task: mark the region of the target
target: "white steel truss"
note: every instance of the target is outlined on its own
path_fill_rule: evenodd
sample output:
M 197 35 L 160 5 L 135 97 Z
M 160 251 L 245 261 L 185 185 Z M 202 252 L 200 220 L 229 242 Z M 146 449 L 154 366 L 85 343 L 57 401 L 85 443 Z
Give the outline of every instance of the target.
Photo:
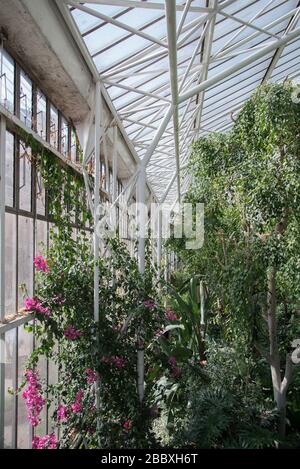
M 181 198 L 181 184 L 185 187 L 188 174 L 182 179 L 180 175 L 181 167 L 186 160 L 190 146 L 194 139 L 209 132 L 227 130 L 232 126 L 232 113 L 238 111 L 255 87 L 273 77 L 288 45 L 298 40 L 300 33 L 298 22 L 300 13 L 298 0 L 246 0 L 242 2 L 235 0 L 192 0 L 184 1 L 166 0 L 165 2 L 124 0 L 112 1 L 107 0 L 84 2 L 65 0 L 60 8 L 77 42 L 111 100 L 114 109 L 131 144 L 138 156 L 158 199 L 162 199 L 170 181 L 173 183 L 167 192 L 168 201 Z M 220 112 L 209 104 L 226 93 L 229 97 L 220 102 Z M 100 21 L 92 28 L 85 28 L 84 21 L 88 16 Z M 257 63 L 265 57 L 264 66 L 255 72 Z M 111 7 L 111 14 L 107 13 L 107 7 Z M 100 8 L 106 6 L 105 14 Z M 231 87 L 235 92 L 230 96 Z

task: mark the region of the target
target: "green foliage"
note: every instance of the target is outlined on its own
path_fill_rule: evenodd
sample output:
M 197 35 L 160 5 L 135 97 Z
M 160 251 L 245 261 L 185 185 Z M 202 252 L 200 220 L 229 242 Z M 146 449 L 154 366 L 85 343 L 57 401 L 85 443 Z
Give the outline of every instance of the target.
M 180 295 L 171 285 L 169 288 L 170 295 L 174 309 L 180 316 L 181 323 L 183 327 L 177 328 L 173 335 L 176 335 L 176 344 L 177 350 L 180 346 L 186 358 L 190 358 L 192 356 L 199 357 L 199 360 L 203 359 L 204 349 L 204 331 L 201 330 L 201 319 L 199 291 L 199 280 L 197 277 L 193 277 L 190 281 L 185 295 Z
M 206 381 L 199 379 L 192 369 L 186 380 L 185 389 L 185 396 L 186 408 L 184 416 L 177 421 L 173 444 L 177 447 L 218 448 L 261 448 L 274 447 L 276 443 L 276 432 L 275 415 L 270 405 L 261 392 L 259 384 L 253 380 L 245 380 L 245 375 L 235 367 L 242 358 L 237 356 L 236 352 L 212 343 L 208 352 L 208 365 L 204 368 L 207 376 Z
M 51 151 L 35 140 L 33 136 L 20 128 L 18 132 L 24 144 L 24 148 L 31 148 L 32 162 L 42 177 L 44 186 L 48 193 L 49 215 L 53 222 L 61 231 L 61 235 L 68 237 L 71 235 L 72 225 L 76 224 L 84 228 L 88 222 L 92 223 L 93 218 L 88 208 L 85 193 L 85 188 L 83 176 L 71 166 L 59 159 Z M 93 188 L 93 182 L 91 176 L 89 182 Z
M 193 181 L 185 201 L 205 203 L 205 241 L 201 250 L 185 251 L 182 240 L 174 240 L 169 244 L 179 255 L 181 264 L 180 269 L 190 276 L 199 275 L 205 279 L 208 293 L 207 304 L 209 318 L 207 332 L 210 338 L 225 342 L 250 363 L 255 360 L 259 367 L 251 365 L 249 370 L 245 370 L 244 380 L 259 374 L 261 387 L 266 386 L 271 397 L 271 383 L 268 369 L 262 366 L 261 361 L 269 350 L 269 333 L 266 320 L 267 304 L 267 273 L 271 267 L 275 270 L 277 336 L 282 370 L 285 365 L 285 356 L 290 350 L 291 341 L 300 335 L 299 307 L 300 303 L 300 265 L 299 260 L 300 244 L 300 146 L 299 142 L 300 106 L 292 101 L 293 84 L 288 83 L 267 85 L 259 88 L 240 111 L 231 131 L 225 134 L 210 134 L 194 143 L 190 160 L 190 169 L 193 174 Z M 297 414 L 300 402 L 291 383 L 293 415 Z M 264 376 L 263 386 L 261 371 Z M 296 366 L 294 373 L 298 376 Z
M 40 313 L 36 313 L 36 321 L 33 328 L 38 345 L 27 364 L 29 368 L 36 367 L 43 354 L 59 366 L 59 383 L 44 387 L 43 392 L 48 395 L 49 405 L 53 400 L 70 408 L 80 390 L 84 390 L 83 411 L 77 414 L 71 412 L 66 423 L 60 423 L 61 430 L 60 447 L 71 447 L 75 436 L 80 435 L 88 447 L 142 447 L 154 444 L 150 431 L 152 418 L 147 402 L 155 376 L 151 371 L 154 361 L 158 359 L 160 352 L 157 347 L 153 348 L 147 346 L 154 340 L 156 330 L 165 324 L 164 310 L 155 305 L 151 310 L 144 305 L 145 298 L 154 298 L 155 290 L 149 279 L 155 277 L 147 272 L 145 278 L 140 277 L 136 260 L 130 256 L 125 246 L 115 239 L 109 243 L 110 251 L 109 259 L 101 258 L 99 262 L 100 276 L 100 324 L 95 323 L 93 317 L 94 292 L 93 273 L 93 262 L 89 252 L 89 245 L 85 237 L 79 237 L 75 242 L 72 238 L 66 239 L 54 233 L 48 259 L 49 273 L 39 273 L 37 295 L 42 304 L 50 308 L 52 314 L 48 317 Z M 144 406 L 141 410 L 138 400 L 136 381 L 136 357 L 137 349 L 142 346 L 146 348 L 145 357 L 146 378 L 148 382 Z M 100 408 L 98 414 L 95 408 L 95 389 L 87 380 L 86 369 L 92 369 L 100 378 Z M 70 324 L 80 331 L 80 337 L 73 341 L 68 340 L 63 333 Z M 113 364 L 114 357 L 122 360 L 121 366 Z M 130 430 L 124 429 L 125 422 L 130 422 Z M 97 427 L 97 415 L 101 423 Z M 143 326 L 143 334 L 141 334 L 141 322 Z

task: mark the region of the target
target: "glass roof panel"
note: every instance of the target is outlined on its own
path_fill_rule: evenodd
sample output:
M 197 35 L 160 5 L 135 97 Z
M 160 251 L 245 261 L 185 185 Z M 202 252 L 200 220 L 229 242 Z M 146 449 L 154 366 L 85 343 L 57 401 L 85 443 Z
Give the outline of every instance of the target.
M 193 96 L 178 106 L 181 159 L 186 157 L 192 137 L 198 134 L 195 117 L 200 116 L 200 136 L 213 131 L 228 131 L 233 124 L 231 112 L 237 112 L 256 87 L 261 84 L 271 63 L 273 69 L 270 81 L 284 80 L 287 75 L 300 75 L 300 60 L 299 56 L 300 36 L 280 49 L 280 54 L 276 57 L 276 47 L 267 53 L 263 49 L 299 26 L 299 22 L 291 25 L 291 20 L 300 10 L 297 0 L 223 0 L 218 3 L 215 25 L 207 24 L 205 37 L 197 51 L 195 50 L 204 27 L 205 12 L 189 10 L 184 21 L 177 48 L 177 87 L 185 76 L 184 92 L 208 79 L 213 81 L 204 92 Z M 169 63 L 172 47 L 166 48 L 156 42 L 94 17 L 76 8 L 72 10 L 72 15 L 100 74 L 115 84 L 105 83 L 108 93 L 141 160 L 164 118 L 169 103 L 162 99 L 172 100 L 170 80 Z M 128 9 L 129 3 L 125 0 L 123 6 L 88 4 L 83 5 L 113 18 L 160 41 L 167 42 L 167 24 L 164 9 L 153 9 L 145 7 Z M 161 195 L 175 169 L 175 155 L 173 122 L 171 118 L 149 163 L 148 175 L 157 195 Z M 261 51 L 261 57 L 238 70 L 230 71 L 232 67 L 236 67 L 245 59 Z M 207 0 L 193 0 L 190 7 L 207 7 Z M 183 8 L 176 13 L 177 29 L 182 15 Z M 168 198 L 176 196 L 176 186 L 172 187 Z M 228 74 L 223 79 L 217 80 L 219 73 Z M 163 5 L 165 0 L 150 0 Z M 176 5 L 184 5 L 184 0 L 178 0 Z M 150 60 L 144 61 L 147 55 L 154 55 Z M 227 5 L 222 11 L 222 4 Z M 190 63 L 192 56 L 195 62 Z M 119 86 L 132 88 L 124 89 Z

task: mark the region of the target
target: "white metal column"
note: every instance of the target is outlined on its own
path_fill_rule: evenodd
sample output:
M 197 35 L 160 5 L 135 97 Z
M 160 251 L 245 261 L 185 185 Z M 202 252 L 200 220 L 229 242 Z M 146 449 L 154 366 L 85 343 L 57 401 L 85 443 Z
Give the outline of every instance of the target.
M 5 166 L 6 144 L 6 122 L 3 116 L 0 116 L 0 321 L 3 321 L 5 316 Z M 4 448 L 4 424 L 5 402 L 5 335 L 4 333 L 0 335 L 0 448 Z
M 160 203 L 158 206 L 158 213 L 157 240 L 157 276 L 158 280 L 160 280 L 161 274 L 161 269 L 162 249 L 162 208 Z
M 94 182 L 94 319 L 97 324 L 99 321 L 99 267 L 98 263 L 99 259 L 99 248 L 100 240 L 98 231 L 99 215 L 100 193 L 100 177 L 101 173 L 100 156 L 100 149 L 101 125 L 102 111 L 101 107 L 102 105 L 100 81 L 97 81 L 96 85 L 95 108 L 95 146 L 94 153 L 95 157 Z M 99 413 L 100 407 L 100 383 L 98 377 L 95 384 L 96 408 Z M 99 350 L 99 332 L 97 329 L 96 346 Z M 100 423 L 98 414 L 97 419 L 97 428 L 99 428 Z M 100 447 L 100 440 L 99 445 Z
M 145 238 L 146 234 L 145 229 L 146 221 L 145 216 L 146 196 L 145 198 L 146 180 L 146 171 L 145 166 L 141 164 L 137 185 L 137 191 L 138 213 L 137 212 L 138 220 L 138 232 L 139 236 L 138 241 L 138 261 L 139 271 L 142 276 L 145 272 Z M 137 359 L 138 381 L 138 393 L 139 399 L 142 404 L 144 396 L 144 351 L 142 347 L 137 350 Z
M 101 122 L 101 116 L 102 112 L 101 107 L 102 104 L 100 83 L 99 80 L 96 84 L 95 113 L 95 170 L 94 193 L 94 319 L 97 323 L 99 320 L 99 268 L 98 264 L 99 256 L 99 241 L 100 243 L 99 234 L 97 231 L 97 227 L 99 220 L 100 189 L 100 177 L 101 173 L 100 162 L 100 152 Z

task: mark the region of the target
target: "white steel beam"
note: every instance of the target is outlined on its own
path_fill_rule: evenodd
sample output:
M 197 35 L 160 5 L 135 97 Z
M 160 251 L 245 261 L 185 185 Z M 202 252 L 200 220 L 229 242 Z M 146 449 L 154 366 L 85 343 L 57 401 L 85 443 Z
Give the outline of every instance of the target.
M 245 24 L 243 27 L 238 29 L 235 34 L 228 39 L 218 50 L 214 55 L 214 57 L 218 55 L 220 53 L 236 39 L 247 27 Z M 261 9 L 251 18 L 249 22 L 251 23 L 261 15 L 262 15 L 265 10 L 275 1 L 273 0 L 271 0 Z
M 207 79 L 211 53 L 214 34 L 215 25 L 216 19 L 216 14 L 214 14 L 210 22 L 207 33 L 204 40 L 204 48 L 202 60 L 202 68 L 200 74 L 200 81 L 202 82 Z M 203 90 L 199 96 L 199 100 L 198 104 L 199 108 L 198 115 L 196 121 L 196 129 L 198 130 L 200 126 L 202 114 L 204 100 L 204 96 L 205 92 Z M 217 0 L 210 0 L 209 4 L 215 11 L 217 6 Z
M 275 49 L 284 45 L 300 36 L 300 28 L 298 28 L 293 31 L 289 33 L 281 39 L 277 40 L 241 61 L 232 66 L 217 74 L 211 78 L 192 88 L 188 91 L 179 96 L 179 103 L 185 102 L 188 99 L 207 89 L 231 75 L 264 56 Z
M 3 321 L 5 317 L 5 179 L 6 181 L 5 174 L 6 147 L 6 121 L 4 117 L 0 114 L 0 321 Z
M 101 86 L 100 81 L 96 81 L 95 102 L 95 135 L 94 152 L 95 156 L 94 181 L 94 253 L 94 321 L 99 324 L 99 290 L 100 272 L 98 263 L 99 259 L 100 239 L 97 227 L 99 222 L 100 188 L 100 177 L 101 173 L 100 154 L 101 121 L 103 117 L 102 108 Z M 99 412 L 100 404 L 100 387 L 99 378 L 97 378 L 95 385 L 96 406 L 97 412 Z M 97 353 L 99 349 L 99 332 L 97 327 L 96 332 L 96 338 Z M 97 415 L 97 428 L 99 428 L 100 423 Z
M 117 124 L 114 124 L 113 129 L 113 143 L 112 164 L 112 179 L 113 177 L 112 186 L 112 202 L 114 203 L 117 198 L 117 182 L 118 162 L 117 144 L 118 142 L 118 129 L 116 125 Z
M 138 230 L 138 261 L 139 273 L 144 277 L 145 269 L 145 258 L 146 216 L 146 198 L 145 194 L 146 178 L 146 169 L 141 165 L 140 171 L 138 176 L 137 191 L 138 213 L 137 212 Z M 138 395 L 141 404 L 144 398 L 144 351 L 142 345 L 137 352 L 137 364 L 138 386 Z
M 161 96 L 148 92 L 141 90 L 140 89 L 128 86 L 121 83 L 115 82 L 105 78 L 102 81 L 107 84 L 111 86 L 113 86 L 132 92 L 153 98 L 157 100 L 161 100 L 170 103 L 170 100 Z
M 92 4 L 105 5 L 120 6 L 126 8 L 135 8 L 146 9 L 163 10 L 165 6 L 161 3 L 155 2 L 149 1 L 151 2 L 128 0 L 89 0 L 88 3 Z M 192 6 L 190 11 L 197 12 L 205 12 L 209 11 L 209 8 L 196 6 Z M 175 7 L 176 11 L 183 11 L 185 6 L 184 2 L 181 4 L 177 4 Z
M 213 55 L 212 59 L 214 60 L 216 57 L 220 58 L 227 55 L 229 53 L 234 50 L 238 49 L 243 45 L 251 41 L 260 35 L 260 32 L 256 32 L 252 34 L 248 36 L 247 36 L 231 46 L 225 49 L 221 52 L 219 52 Z M 266 29 L 270 29 L 280 24 L 297 12 L 297 8 L 294 9 L 286 13 L 279 18 L 277 18 L 273 21 L 269 23 L 265 26 Z
M 100 160 L 100 145 L 101 129 L 102 109 L 101 88 L 100 81 L 97 81 L 96 85 L 95 106 L 95 159 L 94 200 L 94 318 L 95 322 L 99 322 L 99 268 L 98 264 L 99 256 L 99 248 L 100 240 L 99 235 L 96 229 L 99 221 L 100 188 L 101 167 Z
M 167 45 L 162 41 L 144 32 L 130 26 L 124 23 L 93 9 L 85 6 L 80 3 L 76 2 L 72 0 L 67 0 L 68 4 L 84 12 L 101 19 L 106 22 L 125 30 L 131 33 L 141 37 L 153 43 L 155 43 L 162 47 L 167 47 Z
M 263 78 L 262 83 L 264 83 L 268 81 L 272 74 L 280 58 L 285 47 L 285 44 L 277 49 L 265 74 Z M 293 17 L 292 18 L 285 32 L 283 37 L 284 37 L 290 32 L 294 29 L 298 22 L 300 17 L 300 7 L 298 7 L 297 11 Z
M 151 59 L 161 56 L 166 56 L 167 52 L 165 49 L 161 50 L 159 45 L 153 44 L 142 51 L 135 54 L 132 58 L 132 53 L 129 57 L 125 57 L 122 61 L 122 64 L 116 64 L 110 67 L 109 71 L 103 74 L 104 77 L 109 77 L 117 73 L 120 73 L 124 71 Z M 203 23 L 209 18 L 209 14 L 204 14 L 191 21 L 182 27 L 182 33 L 188 31 L 196 25 L 200 26 Z M 164 37 L 160 40 L 165 41 L 167 37 Z M 231 3 L 236 0 L 229 0 L 230 4 Z
M 0 321 L 3 322 L 5 318 L 5 170 L 6 148 L 6 122 L 4 117 L 0 115 Z M 5 334 L 0 334 L 0 448 L 4 449 L 4 429 L 5 421 L 4 423 L 5 407 Z
M 226 18 L 229 18 L 245 26 L 255 30 L 259 32 L 260 33 L 273 37 L 277 39 L 280 39 L 280 36 L 271 32 L 264 28 L 261 28 L 257 26 L 250 22 L 245 21 L 241 19 L 234 15 L 226 13 L 221 10 L 220 9 L 219 13 Z
M 190 8 L 190 7 L 192 0 L 187 0 L 184 6 L 184 9 L 182 14 L 180 20 L 177 30 L 176 35 L 177 41 L 181 33 L 182 28 L 186 19 L 186 17 L 189 11 L 191 11 Z
M 174 140 L 176 164 L 177 184 L 178 199 L 180 200 L 180 166 L 179 143 L 179 128 L 178 105 L 178 87 L 177 64 L 177 52 L 176 21 L 176 12 L 174 7 L 175 3 L 174 0 L 165 0 L 166 13 L 167 33 L 169 54 L 170 81 L 172 98 L 173 114 L 173 124 Z

